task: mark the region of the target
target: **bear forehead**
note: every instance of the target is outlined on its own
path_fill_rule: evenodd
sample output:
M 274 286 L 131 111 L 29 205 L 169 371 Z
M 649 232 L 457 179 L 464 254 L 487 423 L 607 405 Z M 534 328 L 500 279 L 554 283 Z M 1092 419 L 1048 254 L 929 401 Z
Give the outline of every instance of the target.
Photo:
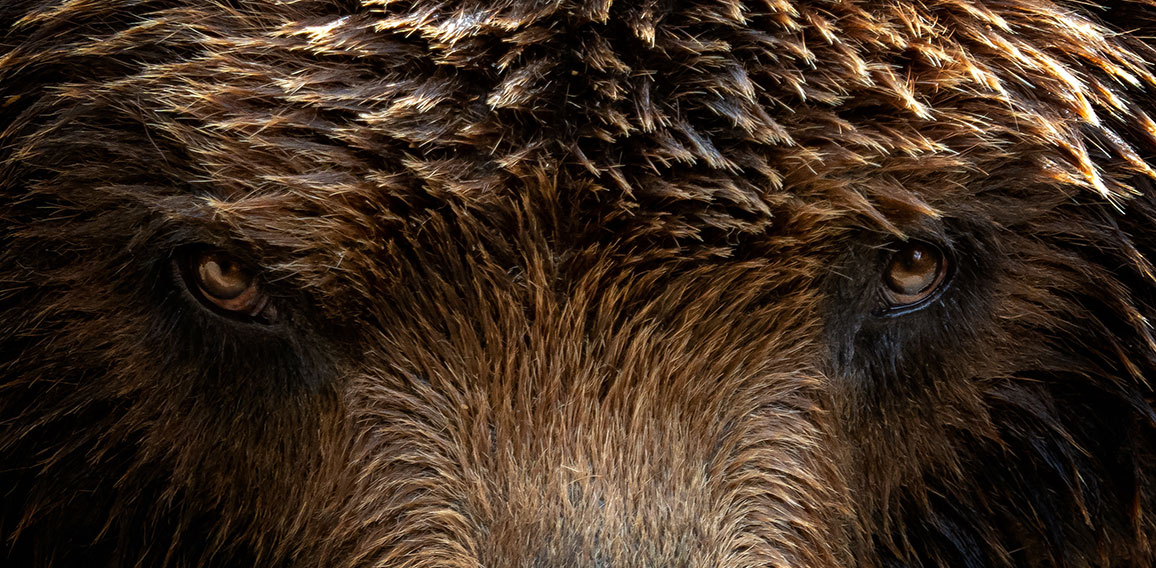
M 813 228 L 828 220 L 897 233 L 949 211 L 966 216 L 978 186 L 1029 184 L 1087 189 L 1113 201 L 1131 191 L 1116 179 L 1152 171 L 1118 132 L 1126 128 L 1152 139 L 1156 124 L 1129 99 L 1127 89 L 1154 82 L 1138 45 L 1109 44 L 1110 33 L 1094 21 L 1056 6 L 1027 4 L 996 12 L 968 2 L 701 2 L 617 4 L 598 2 L 363 2 L 357 7 L 296 3 L 207 11 L 194 7 L 163 10 L 129 22 L 126 29 L 48 47 L 33 41 L 10 50 L 0 70 L 91 55 L 121 62 L 128 70 L 118 80 L 78 81 L 62 88 L 64 97 L 119 117 L 122 124 L 86 125 L 98 131 L 138 121 L 141 138 L 132 153 L 145 175 L 166 178 L 140 197 L 182 216 L 192 211 L 246 234 L 243 239 L 288 241 L 294 219 L 313 219 L 311 237 L 370 243 L 424 218 L 421 211 L 442 206 L 480 217 L 511 210 L 509 203 L 532 203 L 549 217 L 581 218 L 618 241 L 703 242 L 724 256 L 742 239 L 793 226 Z M 23 18 L 28 27 L 114 17 L 86 4 L 68 4 Z M 1013 170 L 1016 180 L 992 175 Z

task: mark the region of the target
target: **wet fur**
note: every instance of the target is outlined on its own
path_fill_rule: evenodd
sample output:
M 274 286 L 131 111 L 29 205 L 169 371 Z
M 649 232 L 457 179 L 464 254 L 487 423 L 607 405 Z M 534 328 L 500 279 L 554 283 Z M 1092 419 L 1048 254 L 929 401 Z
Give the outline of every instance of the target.
M 7 0 L 0 5 L 0 551 L 11 566 L 1149 566 L 1155 557 L 1153 407 L 1156 224 L 1156 97 L 1156 4 L 1122 0 L 1108 8 L 1043 0 L 493 1 L 232 2 Z M 173 260 L 202 244 L 224 248 L 260 269 L 279 316 L 272 326 L 230 320 L 204 309 L 184 286 Z M 888 313 L 879 289 L 889 251 L 911 237 L 951 250 L 954 274 L 936 301 L 912 313 Z

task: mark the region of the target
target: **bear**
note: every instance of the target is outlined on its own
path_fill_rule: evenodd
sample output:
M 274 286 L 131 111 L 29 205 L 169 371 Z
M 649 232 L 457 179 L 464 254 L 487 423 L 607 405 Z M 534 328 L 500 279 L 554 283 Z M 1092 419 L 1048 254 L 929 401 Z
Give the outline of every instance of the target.
M 0 19 L 0 565 L 27 567 L 878 567 L 1149 566 L 1154 564 L 1156 315 L 1156 2 L 1131 0 L 4 0 Z

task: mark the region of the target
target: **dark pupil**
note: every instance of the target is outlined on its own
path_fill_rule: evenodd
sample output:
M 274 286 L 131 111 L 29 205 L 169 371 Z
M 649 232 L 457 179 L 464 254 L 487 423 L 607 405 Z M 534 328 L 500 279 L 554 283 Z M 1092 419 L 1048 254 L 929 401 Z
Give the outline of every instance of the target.
M 238 264 L 214 254 L 209 254 L 202 257 L 198 265 L 198 275 L 201 285 L 205 292 L 219 299 L 232 299 L 237 297 L 249 287 L 249 277 Z
M 888 285 L 894 292 L 910 295 L 917 294 L 924 291 L 935 282 L 939 270 L 940 260 L 938 253 L 925 245 L 914 244 L 895 254 L 889 266 L 888 279 Z

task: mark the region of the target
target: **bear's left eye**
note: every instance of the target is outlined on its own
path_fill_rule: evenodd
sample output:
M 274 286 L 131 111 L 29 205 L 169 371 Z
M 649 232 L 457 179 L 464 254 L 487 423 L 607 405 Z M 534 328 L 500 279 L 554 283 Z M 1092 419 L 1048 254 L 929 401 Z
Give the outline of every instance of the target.
M 944 283 L 948 270 L 948 260 L 939 248 L 929 243 L 918 241 L 911 241 L 901 245 L 890 257 L 884 276 L 884 294 L 892 309 L 898 309 L 915 307 L 931 297 Z
M 251 318 L 263 315 L 269 306 L 268 296 L 263 293 L 255 271 L 235 257 L 223 251 L 212 249 L 199 249 L 186 254 L 181 261 L 181 270 L 189 290 L 209 307 L 227 315 Z

